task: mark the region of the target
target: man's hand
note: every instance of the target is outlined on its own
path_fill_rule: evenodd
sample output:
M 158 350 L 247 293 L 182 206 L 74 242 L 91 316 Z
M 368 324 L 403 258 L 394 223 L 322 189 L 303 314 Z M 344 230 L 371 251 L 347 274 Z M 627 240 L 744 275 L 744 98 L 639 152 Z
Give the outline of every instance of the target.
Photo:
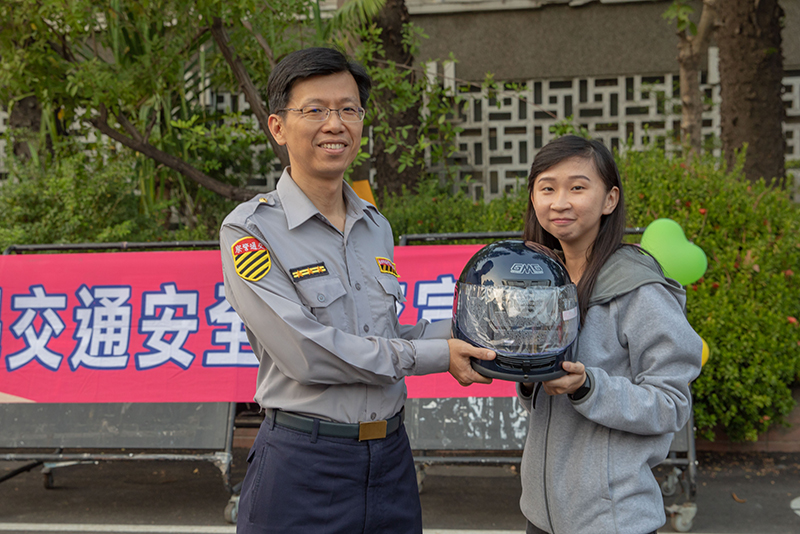
M 458 382 L 463 386 L 467 386 L 475 382 L 480 383 L 488 384 L 492 382 L 491 378 L 484 377 L 471 368 L 470 357 L 472 357 L 483 360 L 491 360 L 495 358 L 496 354 L 488 349 L 478 348 L 458 339 L 449 339 L 448 342 L 450 350 L 450 362 L 449 371 Z
M 553 380 L 543 382 L 543 388 L 548 395 L 572 394 L 586 381 L 586 376 L 585 367 L 582 363 L 566 361 L 562 363 L 562 368 L 568 374 Z

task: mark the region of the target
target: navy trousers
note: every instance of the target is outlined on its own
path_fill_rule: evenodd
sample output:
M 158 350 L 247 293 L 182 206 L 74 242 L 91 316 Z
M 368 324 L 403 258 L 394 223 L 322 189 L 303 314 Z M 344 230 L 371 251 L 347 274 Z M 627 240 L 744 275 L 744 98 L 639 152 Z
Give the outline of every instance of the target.
M 239 504 L 237 534 L 284 534 L 303 533 L 326 534 L 422 534 L 421 509 L 412 454 L 404 426 L 386 438 L 361 442 L 357 440 L 316 436 L 274 425 L 270 418 L 265 418 L 248 456 L 248 467 L 243 483 Z

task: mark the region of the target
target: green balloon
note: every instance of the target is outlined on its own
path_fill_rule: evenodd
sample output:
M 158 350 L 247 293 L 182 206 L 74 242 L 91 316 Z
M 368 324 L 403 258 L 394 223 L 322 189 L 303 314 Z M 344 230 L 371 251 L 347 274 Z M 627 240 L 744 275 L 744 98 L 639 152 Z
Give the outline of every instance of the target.
M 696 245 L 688 241 L 680 225 L 671 219 L 662 218 L 654 221 L 648 225 L 642 236 L 641 247 L 653 255 L 663 268 L 666 276 L 674 279 L 683 285 L 692 284 L 702 277 L 707 268 L 707 257 L 703 250 Z

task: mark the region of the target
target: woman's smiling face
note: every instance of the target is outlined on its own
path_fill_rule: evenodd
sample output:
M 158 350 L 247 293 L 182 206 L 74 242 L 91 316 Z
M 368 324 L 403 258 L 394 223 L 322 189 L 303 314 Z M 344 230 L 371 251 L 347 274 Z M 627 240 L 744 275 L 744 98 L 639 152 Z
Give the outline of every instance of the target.
M 535 179 L 531 197 L 531 201 L 538 221 L 542 228 L 558 239 L 565 251 L 569 248 L 576 251 L 588 250 L 598 235 L 601 217 L 612 213 L 616 207 L 619 197 L 619 191 L 617 187 L 607 190 L 604 181 L 597 171 L 592 160 L 580 157 L 574 157 L 565 160 L 541 172 Z

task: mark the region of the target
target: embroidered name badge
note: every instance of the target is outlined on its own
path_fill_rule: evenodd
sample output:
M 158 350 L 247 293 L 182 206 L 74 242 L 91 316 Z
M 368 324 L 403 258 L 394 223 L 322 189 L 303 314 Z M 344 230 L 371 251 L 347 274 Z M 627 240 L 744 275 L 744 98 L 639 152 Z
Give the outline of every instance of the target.
M 293 279 L 297 280 L 314 278 L 315 277 L 324 276 L 329 274 L 323 262 L 320 263 L 289 270 Z
M 262 278 L 269 272 L 271 265 L 271 259 L 268 250 L 258 240 L 253 237 L 245 237 L 235 242 L 231 247 L 233 257 L 236 271 L 239 276 L 246 280 L 255 282 Z
M 399 277 L 395 264 L 389 259 L 380 257 L 375 257 L 380 270 L 383 273 L 390 274 L 396 277 Z

